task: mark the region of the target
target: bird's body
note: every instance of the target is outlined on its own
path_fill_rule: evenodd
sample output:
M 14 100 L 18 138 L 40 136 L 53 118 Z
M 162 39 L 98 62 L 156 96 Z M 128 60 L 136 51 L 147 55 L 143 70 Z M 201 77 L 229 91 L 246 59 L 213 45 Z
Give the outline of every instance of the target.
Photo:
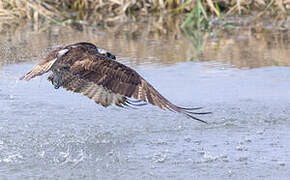
M 28 81 L 36 76 L 39 76 L 49 71 L 53 72 L 48 78 L 52 83 L 56 89 L 62 87 L 67 90 L 82 94 L 86 96 L 105 107 L 114 104 L 118 106 L 137 106 L 144 105 L 140 101 L 151 103 L 150 104 L 158 106 L 159 108 L 181 113 L 193 119 L 205 122 L 191 115 L 194 114 L 209 114 L 207 113 L 202 113 L 192 112 L 192 110 L 196 110 L 201 108 L 184 108 L 174 105 L 165 98 L 134 70 L 114 60 L 115 56 L 108 52 L 101 50 L 91 43 L 82 42 L 58 48 L 49 53 L 44 59 L 29 72 L 21 78 Z M 139 100 L 139 101 L 133 101 L 132 98 Z

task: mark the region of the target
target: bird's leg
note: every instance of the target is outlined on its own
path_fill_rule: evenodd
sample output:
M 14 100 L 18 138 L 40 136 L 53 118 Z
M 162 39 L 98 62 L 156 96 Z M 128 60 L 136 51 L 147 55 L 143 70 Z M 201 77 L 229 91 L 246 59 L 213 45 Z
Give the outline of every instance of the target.
M 62 82 L 60 74 L 58 70 L 54 70 L 56 71 L 53 71 L 52 77 L 53 76 L 51 79 L 52 84 L 53 84 L 55 89 L 57 89 L 62 86 Z
M 53 80 L 54 84 L 54 88 L 57 89 L 62 86 L 62 80 L 61 79 L 60 74 L 57 70 L 56 72 L 56 75 L 55 75 Z

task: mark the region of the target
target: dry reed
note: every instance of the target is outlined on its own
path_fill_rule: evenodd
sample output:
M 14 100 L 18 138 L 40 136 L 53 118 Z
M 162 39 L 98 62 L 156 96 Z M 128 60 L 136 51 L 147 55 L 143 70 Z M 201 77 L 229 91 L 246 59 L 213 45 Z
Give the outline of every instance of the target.
M 70 23 L 76 21 L 82 23 L 87 23 L 119 20 L 128 17 L 153 14 L 162 15 L 171 15 L 186 14 L 193 10 L 197 0 L 61 0 L 57 1 L 51 0 L 2 0 L 0 3 L 0 16 L 1 22 L 14 23 L 18 23 L 24 20 L 36 23 L 47 21 L 62 24 Z M 231 1 L 227 0 L 218 0 L 214 1 L 210 0 L 202 0 L 202 5 L 209 14 L 220 16 L 222 14 L 227 15 L 235 13 L 242 14 L 250 14 L 254 12 L 259 12 L 259 16 L 266 14 L 275 15 L 272 17 L 284 17 L 289 14 L 290 4 L 290 0 L 235 0 Z

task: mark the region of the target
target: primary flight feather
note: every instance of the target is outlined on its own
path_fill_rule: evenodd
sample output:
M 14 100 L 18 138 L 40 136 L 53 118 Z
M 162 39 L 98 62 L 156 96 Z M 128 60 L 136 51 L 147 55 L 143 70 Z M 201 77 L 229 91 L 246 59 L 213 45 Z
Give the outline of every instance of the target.
M 86 96 L 105 107 L 114 104 L 121 107 L 126 106 L 140 106 L 145 104 L 140 102 L 143 101 L 155 105 L 162 109 L 166 109 L 176 112 L 181 113 L 190 118 L 206 123 L 206 122 L 193 116 L 194 115 L 209 114 L 211 112 L 193 112 L 194 110 L 198 110 L 202 108 L 185 108 L 177 106 L 173 104 L 165 98 L 134 70 L 116 61 L 115 60 L 115 56 L 108 52 L 98 48 L 94 44 L 83 42 L 62 47 L 57 48 L 49 53 L 43 60 L 24 76 L 20 78 L 27 81 L 50 71 L 52 72 L 47 79 L 52 82 L 52 83 L 56 89 L 62 87 L 67 90 L 82 94 Z

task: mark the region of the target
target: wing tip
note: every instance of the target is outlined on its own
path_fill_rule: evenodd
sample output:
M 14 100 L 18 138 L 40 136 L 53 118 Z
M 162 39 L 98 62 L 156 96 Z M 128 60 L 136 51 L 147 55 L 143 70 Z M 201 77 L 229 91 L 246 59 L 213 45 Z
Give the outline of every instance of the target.
M 212 112 L 192 112 L 195 110 L 201 110 L 202 108 L 203 107 L 191 108 L 187 108 L 176 106 L 176 111 L 183 114 L 187 117 L 193 119 L 197 121 L 199 121 L 203 123 L 208 124 L 208 122 L 199 118 L 198 118 L 192 115 L 203 115 L 212 114 Z
M 18 79 L 21 80 L 28 81 L 27 74 L 22 76 Z
M 208 122 L 199 118 L 193 116 L 189 114 L 185 114 L 186 116 L 190 118 L 203 123 L 208 124 Z
M 28 73 L 20 77 L 19 80 L 29 81 L 29 80 L 33 78 L 33 77 L 30 73 L 32 72 L 28 72 Z
M 26 75 L 22 76 L 18 79 L 20 80 L 24 80 L 25 76 Z

